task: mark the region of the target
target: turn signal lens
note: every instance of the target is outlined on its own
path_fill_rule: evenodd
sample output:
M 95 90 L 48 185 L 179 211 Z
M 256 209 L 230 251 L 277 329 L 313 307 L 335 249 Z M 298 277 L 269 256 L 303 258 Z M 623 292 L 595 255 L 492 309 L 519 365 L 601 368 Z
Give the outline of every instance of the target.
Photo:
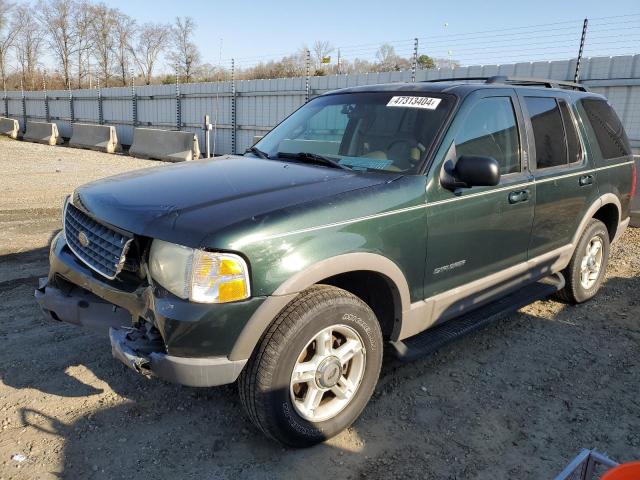
M 150 273 L 154 280 L 176 296 L 200 303 L 223 303 L 237 301 L 249 298 L 250 290 L 248 267 L 243 258 L 237 255 L 228 253 L 202 251 L 158 240 L 154 240 L 151 247 L 149 258 Z
M 193 272 L 190 297 L 192 301 L 203 303 L 223 303 L 241 300 L 248 298 L 250 294 L 249 290 L 248 269 L 245 261 L 239 255 L 195 250 L 193 261 Z

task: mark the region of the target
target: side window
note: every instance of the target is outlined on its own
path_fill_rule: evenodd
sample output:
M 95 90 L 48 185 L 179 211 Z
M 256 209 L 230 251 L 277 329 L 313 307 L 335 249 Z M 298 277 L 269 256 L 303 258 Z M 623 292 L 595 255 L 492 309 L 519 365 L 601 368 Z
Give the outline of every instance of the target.
M 456 136 L 455 143 L 457 156 L 468 155 L 489 156 L 495 158 L 499 163 L 501 176 L 521 171 L 519 138 L 513 105 L 510 97 L 487 97 L 479 100 L 471 109 L 465 118 L 463 126 Z
M 586 113 L 586 116 L 598 143 L 603 159 L 610 159 L 631 155 L 631 150 L 628 138 L 618 117 L 612 108 L 606 101 L 598 99 L 581 99 L 580 103 Z
M 545 168 L 554 167 L 567 164 L 567 145 L 564 133 L 564 128 L 562 124 L 562 117 L 555 98 L 543 97 L 525 97 L 525 100 L 533 128 L 533 135 L 535 140 L 536 150 L 536 168 L 539 170 Z
M 564 100 L 560 100 L 559 103 L 562 115 L 563 122 L 567 140 L 568 158 L 570 163 L 578 162 L 582 160 L 582 150 L 579 137 L 573 119 L 569 105 Z

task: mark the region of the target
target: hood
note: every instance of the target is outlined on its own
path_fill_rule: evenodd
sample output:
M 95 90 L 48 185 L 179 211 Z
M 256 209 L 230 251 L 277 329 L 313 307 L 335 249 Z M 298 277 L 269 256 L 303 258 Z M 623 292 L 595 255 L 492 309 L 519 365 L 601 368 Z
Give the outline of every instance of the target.
M 226 228 L 246 222 L 252 222 L 285 208 L 392 181 L 397 175 L 377 173 L 359 173 L 313 165 L 237 156 L 229 156 L 220 158 L 194 161 L 129 172 L 85 185 L 75 190 L 73 203 L 99 220 L 136 234 L 165 240 L 192 247 L 202 247 L 204 239 Z

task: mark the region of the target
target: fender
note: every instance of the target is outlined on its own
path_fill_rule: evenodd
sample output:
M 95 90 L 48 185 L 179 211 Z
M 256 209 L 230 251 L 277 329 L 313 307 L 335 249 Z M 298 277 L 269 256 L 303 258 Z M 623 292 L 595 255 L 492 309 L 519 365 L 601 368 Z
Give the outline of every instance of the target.
M 229 360 L 243 360 L 248 358 L 266 330 L 277 315 L 300 292 L 324 279 L 338 274 L 364 270 L 378 273 L 386 277 L 392 289 L 396 306 L 396 318 L 402 319 L 403 313 L 409 311 L 411 306 L 408 283 L 402 271 L 393 261 L 379 254 L 364 252 L 355 252 L 335 256 L 318 262 L 291 277 L 276 289 L 273 295 L 269 296 L 251 317 L 241 332 L 229 356 Z
M 617 240 L 624 230 L 626 226 L 624 221 L 620 218 L 622 209 L 621 203 L 618 197 L 612 193 L 605 193 L 593 202 L 586 212 L 572 239 L 571 245 L 573 246 L 572 253 L 589 222 L 600 208 L 608 204 L 612 204 L 615 205 L 618 213 L 617 225 L 615 234 L 612 243 Z M 628 225 L 628 220 L 626 222 Z

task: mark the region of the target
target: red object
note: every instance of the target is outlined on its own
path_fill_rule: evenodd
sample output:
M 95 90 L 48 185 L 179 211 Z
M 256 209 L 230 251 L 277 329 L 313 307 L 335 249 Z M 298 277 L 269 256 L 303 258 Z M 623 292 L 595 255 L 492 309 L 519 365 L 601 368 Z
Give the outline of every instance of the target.
M 631 194 L 631 198 L 635 198 L 634 197 L 636 193 L 637 183 L 637 172 L 636 165 L 634 162 L 632 170 L 632 179 Z
M 640 460 L 635 462 L 625 463 L 607 471 L 601 478 L 601 480 L 640 480 Z

